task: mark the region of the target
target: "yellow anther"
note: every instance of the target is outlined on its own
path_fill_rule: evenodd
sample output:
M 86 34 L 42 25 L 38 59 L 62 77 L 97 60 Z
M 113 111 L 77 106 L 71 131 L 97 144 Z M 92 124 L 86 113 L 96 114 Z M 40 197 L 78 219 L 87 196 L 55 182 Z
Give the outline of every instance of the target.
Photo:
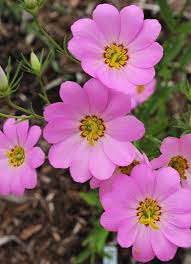
M 104 56 L 106 65 L 107 64 L 112 68 L 119 69 L 124 66 L 125 66 L 129 58 L 127 54 L 127 50 L 122 44 L 118 45 L 114 43 L 109 46 L 108 45 L 105 49 Z
M 92 115 L 94 116 L 87 116 L 82 120 L 81 121 L 80 129 L 81 131 L 81 135 L 82 137 L 86 137 L 88 142 L 92 145 L 94 145 L 96 141 L 98 141 L 99 138 L 104 136 L 105 128 L 104 121 L 100 118 L 96 117 L 98 116 Z
M 25 153 L 24 149 L 20 146 L 16 146 L 11 150 L 7 150 L 6 154 L 7 158 L 8 156 L 9 164 L 14 167 L 18 167 L 22 165 L 24 163 L 25 157 Z

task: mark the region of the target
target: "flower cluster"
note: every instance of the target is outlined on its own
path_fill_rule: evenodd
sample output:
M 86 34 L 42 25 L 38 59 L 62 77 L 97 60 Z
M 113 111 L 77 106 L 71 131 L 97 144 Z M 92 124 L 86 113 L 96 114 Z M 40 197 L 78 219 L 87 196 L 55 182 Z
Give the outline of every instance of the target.
M 88 18 L 81 19 L 74 23 L 71 28 L 73 36 L 68 45 L 68 49 L 75 58 L 80 61 L 84 71 L 92 77 L 82 87 L 77 83 L 70 81 L 63 82 L 60 89 L 61 101 L 48 105 L 44 110 L 44 118 L 47 122 L 43 132 L 44 139 L 51 145 L 48 156 L 49 162 L 55 168 L 68 169 L 74 181 L 82 183 L 89 181 L 91 188 L 99 188 L 100 200 L 105 212 L 101 215 L 101 224 L 107 231 L 117 232 L 117 240 L 120 246 L 125 248 L 132 247 L 132 254 L 137 261 L 146 262 L 152 260 L 155 256 L 162 261 L 168 261 L 174 257 L 178 247 L 191 247 L 191 134 L 185 135 L 180 138 L 167 137 L 161 144 L 161 156 L 149 162 L 146 155 L 138 150 L 133 143 L 143 137 L 145 133 L 145 125 L 130 112 L 150 97 L 156 88 L 155 70 L 154 66 L 159 62 L 163 55 L 163 48 L 156 42 L 161 30 L 160 23 L 154 19 L 144 19 L 143 11 L 138 6 L 132 5 L 126 7 L 119 11 L 111 4 L 99 4 L 94 11 L 92 19 Z M 29 127 L 28 121 L 18 122 L 12 118 L 6 121 L 3 128 L 3 132 L 0 131 L 0 166 L 1 170 L 0 193 L 6 195 L 12 193 L 17 196 L 23 195 L 25 189 L 30 189 L 35 187 L 37 183 L 36 169 L 43 164 L 45 156 L 42 150 L 35 146 L 41 134 L 41 129 L 37 126 Z M 41 70 L 36 57 L 33 53 L 31 65 L 34 72 L 40 76 Z M 8 81 L 0 68 L 0 76 L 3 81 L 3 87 L 8 87 Z

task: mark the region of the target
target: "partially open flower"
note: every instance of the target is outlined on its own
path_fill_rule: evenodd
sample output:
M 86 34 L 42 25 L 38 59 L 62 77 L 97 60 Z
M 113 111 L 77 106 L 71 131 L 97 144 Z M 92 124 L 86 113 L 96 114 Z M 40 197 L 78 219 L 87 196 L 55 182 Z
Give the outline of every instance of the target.
M 17 123 L 15 119 L 11 118 L 4 123 L 3 130 L 4 132 L 0 131 L 0 169 L 1 173 L 0 188 L 0 193 L 6 196 L 7 195 L 12 193 L 16 196 L 20 196 L 24 194 L 25 189 L 32 189 L 36 186 L 37 182 L 37 176 L 36 169 L 43 164 L 45 157 L 44 152 L 40 148 L 35 146 L 41 134 L 41 129 L 37 126 L 33 126 L 29 129 L 29 122 L 25 121 Z
M 93 12 L 93 18 L 91 19 L 86 18 L 76 21 L 71 28 L 74 37 L 68 42 L 68 48 L 72 55 L 82 62 L 81 64 L 84 71 L 93 77 L 98 79 L 103 83 L 110 88 L 130 94 L 135 90 L 137 85 L 144 85 L 152 81 L 155 75 L 155 71 L 154 66 L 159 62 L 163 55 L 163 49 L 156 41 L 161 29 L 160 23 L 155 19 L 144 19 L 143 10 L 134 5 L 127 6 L 119 12 L 113 5 L 107 4 L 99 4 Z
M 31 67 L 35 74 L 38 76 L 41 74 L 42 69 L 42 65 L 37 56 L 34 52 L 31 52 L 30 59 L 31 63 Z
M 117 240 L 120 246 L 124 248 L 128 248 L 132 246 L 132 253 L 135 260 L 142 262 L 147 262 L 152 260 L 155 256 L 162 261 L 168 261 L 174 258 L 178 247 L 189 248 L 191 245 L 191 232 L 190 228 L 191 224 L 191 191 L 181 187 L 177 171 L 171 168 L 163 168 L 158 171 L 154 171 L 146 165 L 142 164 L 136 166 L 132 171 L 130 178 L 123 175 L 116 176 L 112 184 L 112 189 L 108 191 L 100 193 L 101 202 L 105 211 L 101 218 L 101 223 L 104 228 L 109 231 L 117 232 Z
M 191 134 L 186 134 L 179 138 L 173 137 L 168 137 L 164 139 L 161 145 L 160 149 L 161 153 L 162 153 L 160 157 L 157 158 L 152 160 L 151 163 L 153 168 L 156 169 L 169 166 L 177 170 L 180 176 L 180 179 L 183 187 L 187 187 L 191 188 Z
M 41 8 L 46 0 L 23 0 L 24 3 L 23 4 L 24 9 L 33 15 L 35 15 L 39 12 L 40 8 Z
M 0 94 L 5 93 L 6 91 L 9 87 L 9 85 L 7 77 L 4 71 L 0 65 Z
M 38 5 L 38 0 L 24 0 L 25 4 L 28 9 L 35 9 Z

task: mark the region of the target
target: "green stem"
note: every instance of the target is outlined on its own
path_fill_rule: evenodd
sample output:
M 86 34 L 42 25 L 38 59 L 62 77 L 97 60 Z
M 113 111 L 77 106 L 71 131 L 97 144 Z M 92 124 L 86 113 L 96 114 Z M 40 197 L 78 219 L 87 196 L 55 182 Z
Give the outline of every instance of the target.
M 42 77 L 40 77 L 38 78 L 41 88 L 41 90 L 43 94 L 44 99 L 47 104 L 51 104 L 50 103 L 46 90 L 43 82 Z
M 31 119 L 34 117 L 32 115 L 23 117 L 21 116 L 12 115 L 0 113 L 0 117 L 9 118 L 22 119 L 20 120 L 25 119 Z
M 79 64 L 80 62 L 71 56 L 67 51 L 67 50 L 61 47 L 49 34 L 45 29 L 40 23 L 38 20 L 39 19 L 35 16 L 33 16 L 35 22 L 39 30 L 48 40 L 59 52 L 63 54 L 68 58 L 74 62 Z
M 11 101 L 10 97 L 7 98 L 7 103 L 13 108 L 30 116 L 32 115 L 33 117 L 43 120 L 45 119 L 41 116 L 29 110 L 24 108 L 17 105 Z

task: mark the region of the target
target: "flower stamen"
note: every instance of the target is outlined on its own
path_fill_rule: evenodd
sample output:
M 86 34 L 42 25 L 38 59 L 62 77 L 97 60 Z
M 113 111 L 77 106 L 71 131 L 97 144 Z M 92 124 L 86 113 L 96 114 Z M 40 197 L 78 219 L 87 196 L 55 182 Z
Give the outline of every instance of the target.
M 127 49 L 123 46 L 123 44 L 118 45 L 114 43 L 109 46 L 106 47 L 105 50 L 104 54 L 105 62 L 111 68 L 119 69 L 124 66 L 125 66 L 129 58 L 127 53 Z
M 145 87 L 143 85 L 139 85 L 138 84 L 137 89 L 138 94 L 140 94 L 144 91 Z
M 94 145 L 96 141 L 98 141 L 99 138 L 104 136 L 105 128 L 104 122 L 103 119 L 96 117 L 98 116 L 93 115 L 91 116 L 87 116 L 82 120 L 81 121 L 80 125 L 81 135 L 82 137 L 86 137 L 88 142 L 92 145 Z
M 168 165 L 169 166 L 177 170 L 179 174 L 181 179 L 184 180 L 188 179 L 187 178 L 187 176 L 185 174 L 186 171 L 189 167 L 188 162 L 184 157 L 180 156 L 177 156 L 173 157 L 170 161 Z
M 162 208 L 158 205 L 157 201 L 151 198 L 146 198 L 145 200 L 140 202 L 139 205 L 139 207 L 137 209 L 137 214 L 138 220 L 140 224 L 144 224 L 144 225 L 152 227 L 154 229 L 159 229 L 158 224 L 157 226 L 156 222 L 160 221 L 161 209 Z
M 127 166 L 120 166 L 119 169 L 122 174 L 126 174 L 126 175 L 130 176 L 132 170 L 136 165 L 140 164 L 140 162 L 136 160 L 133 160 L 133 162 Z
M 7 150 L 6 154 L 7 158 L 8 156 L 9 164 L 14 167 L 18 167 L 22 165 L 24 163 L 25 159 L 25 153 L 24 149 L 20 146 L 15 146 L 13 149 L 9 150 Z

